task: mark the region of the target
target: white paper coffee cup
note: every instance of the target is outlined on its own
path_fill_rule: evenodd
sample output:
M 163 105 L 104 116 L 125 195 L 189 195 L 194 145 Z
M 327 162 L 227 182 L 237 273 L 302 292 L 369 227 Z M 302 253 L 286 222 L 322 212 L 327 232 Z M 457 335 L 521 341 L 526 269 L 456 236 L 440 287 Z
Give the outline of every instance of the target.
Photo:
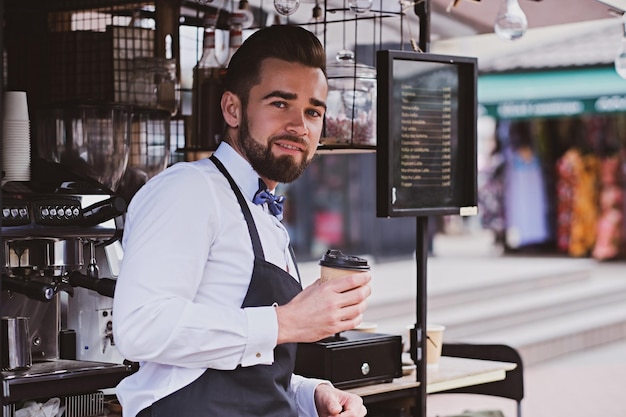
M 442 351 L 443 337 L 445 326 L 437 324 L 428 324 L 427 327 L 426 354 L 426 361 L 428 367 L 437 367 L 439 363 Z
M 3 116 L 5 121 L 29 121 L 29 114 L 27 100 L 27 95 L 25 91 L 6 91 L 4 94 L 4 112 Z

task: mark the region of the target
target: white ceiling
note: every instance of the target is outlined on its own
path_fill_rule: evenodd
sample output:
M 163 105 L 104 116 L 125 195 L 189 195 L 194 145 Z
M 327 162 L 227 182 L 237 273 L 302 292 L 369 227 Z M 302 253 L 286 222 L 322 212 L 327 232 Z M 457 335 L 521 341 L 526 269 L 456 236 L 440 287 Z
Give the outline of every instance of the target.
M 456 6 L 449 8 L 455 0 L 429 0 L 431 12 L 431 39 L 435 40 L 489 33 L 493 32 L 493 25 L 499 8 L 505 0 L 456 0 Z M 611 9 L 626 8 L 626 0 L 519 0 L 520 6 L 527 16 L 529 29 L 601 19 L 611 17 Z M 372 12 L 358 17 L 370 17 L 376 15 L 377 9 L 390 13 L 397 13 L 403 10 L 415 36 L 418 31 L 418 20 L 414 15 L 412 3 L 424 0 L 373 0 Z M 328 11 L 335 9 L 340 11 L 325 14 L 328 20 L 336 20 L 344 17 L 353 18 L 355 13 L 341 11 L 348 6 L 348 0 L 319 0 L 320 6 L 326 5 Z M 293 22 L 302 23 L 310 20 L 316 0 L 300 0 L 300 8 L 289 18 Z M 250 0 L 250 5 L 259 2 L 257 6 L 271 12 L 273 1 Z M 386 25 L 396 32 L 399 39 L 399 19 L 387 18 Z M 405 38 L 409 29 L 405 26 Z
M 327 11 L 325 15 L 328 22 L 347 19 L 347 23 L 328 23 L 325 41 L 329 56 L 333 56 L 340 48 L 354 49 L 356 44 L 375 44 L 402 43 L 401 49 L 411 49 L 410 38 L 418 42 L 420 23 L 413 9 L 414 2 L 424 0 L 373 0 L 372 12 L 358 15 L 347 9 L 348 0 L 318 0 L 322 7 L 326 6 Z M 430 20 L 430 38 L 432 42 L 489 34 L 493 33 L 493 25 L 500 6 L 506 0 L 456 0 L 457 6 L 451 7 L 455 0 L 429 0 L 431 13 Z M 617 16 L 616 9 L 626 9 L 626 0 L 519 0 L 519 4 L 527 17 L 529 30 L 548 28 L 576 23 L 605 19 Z M 310 23 L 316 0 L 300 0 L 300 5 L 296 12 L 288 18 L 289 23 Z M 265 10 L 269 13 L 274 12 L 273 0 L 249 0 L 251 5 Z M 370 19 L 383 14 L 389 17 L 381 19 Z M 355 17 L 359 19 L 356 29 L 353 21 Z M 398 17 L 400 12 L 404 12 L 403 18 Z M 283 22 L 288 20 L 283 17 Z
M 609 2 L 617 9 L 620 3 L 625 4 L 625 0 L 608 0 L 601 2 L 597 0 L 519 0 L 519 5 L 527 16 L 529 29 L 608 18 L 611 17 Z M 440 15 L 445 15 L 473 29 L 476 34 L 492 33 L 494 21 L 500 6 L 504 0 L 482 0 L 478 1 L 462 0 L 447 14 L 446 8 L 452 0 L 430 0 L 433 13 L 433 22 L 432 35 L 444 38 L 459 36 L 452 33 L 446 33 L 445 25 L 435 25 L 435 19 Z
M 620 21 L 618 17 L 626 8 L 626 0 L 517 0 L 528 19 L 528 32 L 523 38 L 513 42 L 500 40 L 493 33 L 493 25 L 499 8 L 505 0 L 456 0 L 457 6 L 451 7 L 455 0 L 429 0 L 430 4 L 430 52 L 480 57 L 482 62 L 508 56 L 520 50 L 527 50 L 563 39 L 565 43 L 569 35 L 585 38 L 587 31 L 594 31 L 595 22 L 606 20 Z M 373 0 L 372 10 L 368 13 L 357 15 L 348 8 L 349 0 L 316 0 L 325 9 L 326 27 L 326 36 L 320 35 L 330 58 L 342 49 L 357 50 L 357 62 L 373 64 L 373 49 L 396 49 L 413 50 L 410 40 L 419 41 L 420 22 L 414 11 L 414 3 L 426 0 Z M 248 0 L 255 13 L 255 27 L 272 24 L 277 15 L 274 6 L 274 0 Z M 306 24 L 311 22 L 315 0 L 301 0 L 297 11 L 288 17 L 280 16 L 282 23 Z M 240 0 L 191 0 L 231 10 L 237 7 Z M 613 43 L 620 42 L 619 27 L 617 33 L 611 32 L 609 45 L 604 48 L 605 54 L 613 55 Z M 268 15 L 266 22 L 258 22 L 260 8 Z M 355 45 L 372 45 L 376 45 L 365 53 Z M 567 58 L 551 65 L 568 65 Z

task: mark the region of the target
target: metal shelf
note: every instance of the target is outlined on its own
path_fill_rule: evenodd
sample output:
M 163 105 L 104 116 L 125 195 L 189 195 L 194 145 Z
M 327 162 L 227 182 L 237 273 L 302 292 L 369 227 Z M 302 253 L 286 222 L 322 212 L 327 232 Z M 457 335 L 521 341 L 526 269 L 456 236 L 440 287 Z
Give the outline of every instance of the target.
M 59 359 L 34 363 L 29 369 L 20 371 L 2 371 L 2 404 L 6 404 L 38 398 L 43 398 L 70 395 L 95 391 L 116 386 L 121 380 L 132 373 L 130 365 L 124 365 L 120 364 Z

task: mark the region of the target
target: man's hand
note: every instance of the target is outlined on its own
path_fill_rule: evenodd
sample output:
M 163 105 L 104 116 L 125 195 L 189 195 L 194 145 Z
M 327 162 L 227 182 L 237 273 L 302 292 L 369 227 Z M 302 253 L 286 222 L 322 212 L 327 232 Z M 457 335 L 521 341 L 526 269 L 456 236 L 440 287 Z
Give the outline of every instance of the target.
M 317 386 L 314 396 L 316 407 L 319 417 L 332 417 L 336 416 L 347 417 L 362 417 L 366 415 L 367 411 L 361 398 L 354 394 L 339 390 L 328 384 L 324 383 Z
M 372 292 L 369 283 L 372 277 L 368 271 L 348 275 L 322 283 L 319 279 L 305 289 L 285 305 L 275 307 L 278 321 L 278 344 L 297 342 L 314 342 L 333 335 L 340 332 L 352 329 L 360 324 L 366 307 L 366 300 Z

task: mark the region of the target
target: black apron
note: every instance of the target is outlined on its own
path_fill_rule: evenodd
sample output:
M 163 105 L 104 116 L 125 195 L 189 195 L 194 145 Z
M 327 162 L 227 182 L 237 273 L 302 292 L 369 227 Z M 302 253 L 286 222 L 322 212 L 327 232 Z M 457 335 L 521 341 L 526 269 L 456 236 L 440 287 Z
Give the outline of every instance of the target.
M 294 368 L 297 343 L 278 345 L 274 350 L 275 361 L 272 365 L 239 366 L 233 370 L 222 370 L 208 369 L 195 381 L 175 392 L 157 401 L 149 408 L 141 412 L 139 416 L 149 415 L 158 417 L 297 417 L 297 412 L 293 396 L 290 392 L 290 381 Z M 247 224 L 254 251 L 254 263 L 252 277 L 242 307 L 270 306 L 274 304 L 284 305 L 302 290 L 301 284 L 281 268 L 266 261 L 257 229 L 246 201 L 238 187 L 226 169 L 216 157 L 212 155 L 211 160 L 228 180 L 238 200 Z

